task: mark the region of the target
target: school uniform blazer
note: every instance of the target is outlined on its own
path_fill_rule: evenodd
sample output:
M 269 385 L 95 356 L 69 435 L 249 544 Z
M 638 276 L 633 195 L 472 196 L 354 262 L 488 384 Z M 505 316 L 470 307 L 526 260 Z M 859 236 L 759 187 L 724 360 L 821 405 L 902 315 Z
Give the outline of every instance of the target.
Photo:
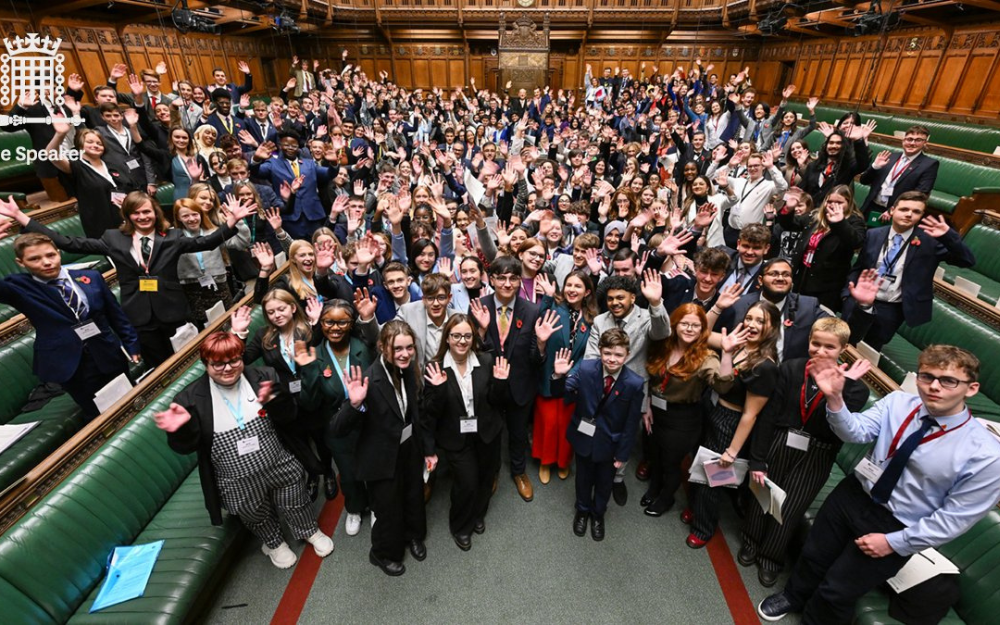
M 220 497 L 211 458 L 211 451 L 214 434 L 214 419 L 209 376 L 205 374 L 196 380 L 175 397 L 174 402 L 184 407 L 191 415 L 191 419 L 174 433 L 167 433 L 167 441 L 172 450 L 180 454 L 197 453 L 200 479 L 206 506 L 213 525 L 221 525 L 223 521 Z M 246 367 L 244 374 L 254 391 L 258 392 L 262 382 L 269 381 L 274 383 L 272 399 L 262 407 L 266 410 L 266 418 L 272 420 L 282 442 L 287 445 L 281 435 L 281 427 L 292 423 L 296 417 L 296 401 L 282 390 L 277 375 L 268 367 Z
M 210 115 L 205 123 L 216 129 L 217 133 L 216 145 L 217 147 L 222 137 L 228 134 L 238 137 L 240 131 L 245 129 L 245 121 L 239 118 L 233 109 L 229 117 L 231 123 L 232 133 L 228 130 L 219 113 L 215 112 Z
M 959 267 L 972 267 L 976 261 L 975 256 L 971 250 L 962 240 L 958 232 L 953 228 L 937 239 L 915 226 L 913 239 L 904 245 L 908 246 L 903 267 L 901 301 L 905 322 L 912 327 L 931 321 L 932 316 L 933 288 L 934 274 L 939 263 L 944 262 Z M 856 282 L 862 269 L 877 268 L 881 251 L 888 241 L 891 231 L 891 225 L 868 230 L 864 245 L 847 280 Z M 849 309 L 845 308 L 844 317 L 848 316 Z
M 342 377 L 337 376 L 337 371 L 326 347 L 328 341 L 324 340 L 316 348 L 316 361 L 298 369 L 303 384 L 299 400 L 300 405 L 303 409 L 316 413 L 318 418 L 329 423 L 346 398 Z M 357 366 L 367 371 L 374 359 L 372 350 L 363 340 L 352 336 L 350 343 L 349 362 L 352 367 Z
M 503 427 L 502 407 L 509 402 L 508 380 L 493 379 L 494 356 L 484 352 L 476 352 L 479 365 L 472 370 L 474 414 L 468 415 L 455 372 L 450 368 L 441 368 L 449 379 L 437 387 L 425 382 L 422 395 L 421 432 L 424 448 L 429 455 L 436 450 L 459 451 L 463 449 L 470 438 L 478 437 L 483 443 L 490 443 L 496 440 Z M 461 434 L 460 429 L 460 420 L 473 415 L 477 419 L 477 434 Z
M 120 175 L 116 181 L 119 191 L 125 193 L 135 190 L 145 191 L 147 184 L 156 184 L 157 176 L 151 159 L 144 154 L 140 153 L 139 143 L 135 143 L 129 135 L 130 150 L 126 151 L 107 125 L 97 127 L 96 131 L 101 135 L 105 146 L 105 151 L 101 159 L 113 169 L 119 171 Z M 130 167 L 129 163 L 135 161 L 136 168 Z
M 537 342 L 533 327 L 540 314 L 540 307 L 522 298 L 517 298 L 514 307 L 506 340 L 501 344 L 498 327 L 495 294 L 488 294 L 479 299 L 490 314 L 490 322 L 484 342 L 487 348 L 496 356 L 504 356 L 510 363 L 510 375 L 509 382 L 513 404 L 523 407 L 531 403 L 536 395 L 538 386 L 537 380 L 540 358 L 537 353 Z
M 224 224 L 206 236 L 188 237 L 180 230 L 175 228 L 153 234 L 152 252 L 148 275 L 158 278 L 158 290 L 154 292 L 139 292 L 139 279 L 147 275 L 132 256 L 133 237 L 115 229 L 105 231 L 101 238 L 68 237 L 52 230 L 32 219 L 25 228 L 25 232 L 38 232 L 49 236 L 60 250 L 79 253 L 109 256 L 116 267 L 121 290 L 122 307 L 133 325 L 139 327 L 158 322 L 169 324 L 181 322 L 188 318 L 189 308 L 178 277 L 178 261 L 183 254 L 216 249 L 226 240 L 237 234 L 237 229 Z
M 553 397 L 551 387 L 555 356 L 559 349 L 567 348 L 571 349 L 571 359 L 575 363 L 574 372 L 584 360 L 593 322 L 587 322 L 581 314 L 577 322 L 577 331 L 572 345 L 570 344 L 571 322 L 570 309 L 564 305 L 556 305 L 552 298 L 545 296 L 542 301 L 540 313 L 542 317 L 548 309 L 555 311 L 559 317 L 557 324 L 563 326 L 549 338 L 546 344 L 546 351 L 540 368 L 538 388 L 540 394 L 544 397 Z
M 777 217 L 778 224 L 786 231 L 798 231 L 803 232 L 800 252 L 793 261 L 796 272 L 796 283 L 801 288 L 808 286 L 811 290 L 821 287 L 825 289 L 840 290 L 845 283 L 845 279 L 850 270 L 855 250 L 861 246 L 865 238 L 865 222 L 863 217 L 857 214 L 836 223 L 829 224 L 830 229 L 818 244 L 810 267 L 803 266 L 803 257 L 806 246 L 816 227 L 810 215 L 796 216 L 783 210 Z
M 267 129 L 266 137 L 262 132 L 259 121 L 254 116 L 248 116 L 242 119 L 244 127 L 257 142 L 259 145 L 269 141 L 277 143 L 277 136 L 278 128 L 268 119 L 266 123 Z
M 922 152 L 909 163 L 896 180 L 892 194 L 889 198 L 886 206 L 891 207 L 902 193 L 915 190 L 930 194 L 935 184 L 939 168 L 939 161 L 928 156 Z M 899 153 L 892 156 L 887 164 L 879 169 L 875 169 L 870 166 L 861 174 L 859 181 L 869 186 L 870 190 L 861 208 L 862 216 L 876 209 L 875 202 L 879 195 L 883 184 L 901 158 L 903 153 Z
M 816 320 L 831 315 L 821 307 L 817 298 L 790 292 L 786 297 L 781 313 L 784 326 L 784 336 L 782 352 L 782 360 L 804 357 L 808 354 L 809 333 Z M 743 320 L 748 309 L 761 299 L 761 292 L 743 295 L 738 301 L 721 315 L 715 329 L 725 328 L 730 332 Z
M 609 398 L 597 409 L 603 398 L 604 379 L 603 366 L 600 359 L 591 359 L 583 362 L 576 370 L 565 376 L 552 381 L 554 396 L 563 396 L 566 404 L 576 403 L 576 407 L 566 435 L 575 452 L 596 462 L 627 461 L 636 437 L 642 413 L 644 397 L 644 379 L 626 367 L 622 368 L 610 391 Z M 594 436 L 587 436 L 579 431 L 580 422 L 584 418 L 596 418 L 596 430 Z
M 350 401 L 343 402 L 331 421 L 329 435 L 339 437 L 346 435 L 356 428 L 361 429 L 356 449 L 356 478 L 363 481 L 373 481 L 390 479 L 395 475 L 404 424 L 404 417 L 396 397 L 392 382 L 383 365 L 381 358 L 377 358 L 365 372 L 368 382 L 368 390 L 362 409 L 354 408 Z M 407 399 L 407 415 L 413 435 L 417 437 L 413 442 L 422 447 L 419 431 L 421 426 L 420 399 L 417 387 L 417 368 L 414 363 L 403 374 L 403 386 Z
M 438 346 L 433 347 L 433 352 L 428 344 L 427 327 L 429 320 L 423 301 L 412 301 L 397 308 L 396 319 L 404 321 L 412 328 L 417 338 L 417 361 L 422 367 L 435 358 Z M 446 320 L 453 312 L 446 310 L 445 315 Z M 446 340 L 442 333 L 441 341 Z
M 13 306 L 30 320 L 35 330 L 33 372 L 43 382 L 65 383 L 77 372 L 85 344 L 100 373 L 121 372 L 128 366 L 121 350 L 123 344 L 130 355 L 140 354 L 138 335 L 99 272 L 91 270 L 69 270 L 69 276 L 86 296 L 89 310 L 84 320 L 95 322 L 102 333 L 84 341 L 80 339 L 73 329 L 78 322 L 56 287 L 37 281 L 29 274 L 19 273 L 0 280 L 0 302 Z
M 300 173 L 305 180 L 294 197 L 294 202 L 283 212 L 284 218 L 292 222 L 305 221 L 319 221 L 328 218 L 328 213 L 321 201 L 318 190 L 319 183 L 327 184 L 329 180 L 329 168 L 317 165 L 312 159 L 299 159 Z M 251 163 L 250 172 L 252 177 L 269 181 L 275 194 L 280 197 L 281 182 L 287 182 L 290 186 L 295 177 L 290 162 L 282 156 L 259 163 Z

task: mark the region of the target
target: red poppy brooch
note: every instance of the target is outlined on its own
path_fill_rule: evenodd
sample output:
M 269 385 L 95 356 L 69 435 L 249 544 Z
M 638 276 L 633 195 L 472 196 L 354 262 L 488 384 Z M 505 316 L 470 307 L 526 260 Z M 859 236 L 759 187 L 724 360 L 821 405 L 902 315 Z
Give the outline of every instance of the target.
M 521 319 L 517 319 L 515 324 L 518 329 L 521 329 L 523 325 L 523 321 Z
M 256 415 L 260 418 L 264 418 L 268 415 L 266 409 L 261 408 Z
M 91 279 L 87 276 L 80 276 L 76 278 L 77 283 L 78 282 L 87 285 L 91 283 Z
M 323 376 L 326 378 L 330 378 L 333 374 L 332 370 L 329 366 L 325 368 L 323 372 Z
M 788 319 L 784 320 L 784 325 L 785 327 L 789 327 L 793 326 L 794 322 L 792 319 Z
M 587 332 L 587 327 L 586 325 L 581 323 L 579 327 L 579 331 L 582 332 Z
M 920 239 L 917 238 L 913 238 L 910 243 L 911 246 L 920 247 L 921 243 Z

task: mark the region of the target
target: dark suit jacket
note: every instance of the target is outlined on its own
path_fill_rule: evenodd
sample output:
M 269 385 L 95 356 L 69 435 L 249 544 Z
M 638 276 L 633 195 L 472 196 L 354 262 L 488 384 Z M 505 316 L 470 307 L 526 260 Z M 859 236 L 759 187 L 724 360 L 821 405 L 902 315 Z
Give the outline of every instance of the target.
M 224 124 L 218 112 L 214 112 L 208 118 L 206 123 L 216 129 L 217 133 L 216 145 L 218 146 L 218 142 L 225 134 L 230 134 L 238 138 L 239 132 L 245 128 L 245 121 L 241 119 L 232 111 L 230 118 L 232 122 L 232 132 L 229 131 Z
M 448 380 L 439 386 L 433 386 L 425 381 L 422 394 L 421 431 L 423 446 L 428 455 L 438 448 L 450 451 L 461 451 L 469 439 L 477 437 L 485 443 L 490 443 L 500 434 L 503 424 L 502 408 L 508 401 L 508 380 L 493 379 L 494 356 L 479 351 L 476 355 L 479 364 L 472 372 L 474 407 L 475 414 L 468 415 L 455 372 L 450 368 L 443 368 Z M 459 420 L 469 416 L 477 418 L 477 434 L 461 434 Z
M 284 219 L 290 222 L 323 220 L 329 216 L 321 201 L 318 192 L 318 184 L 327 184 L 329 176 L 328 168 L 320 166 L 310 159 L 299 159 L 300 175 L 304 176 L 304 181 L 287 211 L 283 211 Z M 287 159 L 281 157 L 270 159 L 262 163 L 251 163 L 250 173 L 255 178 L 259 177 L 270 182 L 275 193 L 280 198 L 280 189 L 282 181 L 291 184 L 295 177 L 291 165 Z
M 237 231 L 224 224 L 207 236 L 187 237 L 178 229 L 169 229 L 166 233 L 156 232 L 153 236 L 153 246 L 148 275 L 158 278 L 158 290 L 154 292 L 140 292 L 139 279 L 147 275 L 132 256 L 133 238 L 117 230 L 108 230 L 98 239 L 65 236 L 31 220 L 25 228 L 25 232 L 39 232 L 50 237 L 59 249 L 72 252 L 108 256 L 115 264 L 121 288 L 122 307 L 134 326 L 146 326 L 158 322 L 172 324 L 184 321 L 189 315 L 187 301 L 179 281 L 177 267 L 181 255 L 198 251 L 205 251 L 217 248 L 227 239 L 235 235 Z
M 191 419 L 174 433 L 167 433 L 168 445 L 176 452 L 182 454 L 197 453 L 200 479 L 206 506 L 213 525 L 221 525 L 223 521 L 220 497 L 211 458 L 211 449 L 214 436 L 214 419 L 209 378 L 206 374 L 196 380 L 175 397 L 174 402 L 184 407 L 191 415 Z M 272 420 L 284 444 L 280 428 L 293 422 L 296 417 L 296 402 L 288 394 L 283 392 L 275 372 L 267 367 L 256 368 L 246 367 L 244 375 L 256 393 L 263 381 L 275 382 L 273 398 L 264 407 L 267 412 L 266 418 Z
M 96 127 L 97 132 L 101 134 L 105 147 L 105 151 L 102 157 L 106 164 L 120 173 L 116 181 L 119 187 L 117 191 L 124 193 L 136 190 L 145 191 L 147 185 L 156 183 L 157 177 L 152 160 L 140 152 L 138 144 L 130 140 L 130 150 L 126 151 L 109 127 L 105 125 Z M 135 167 L 129 166 L 131 162 Z
M 943 262 L 960 267 L 972 267 L 976 261 L 974 254 L 962 240 L 957 231 L 952 228 L 937 240 L 916 226 L 911 242 L 905 243 L 908 247 L 901 275 L 898 279 L 902 279 L 902 306 L 905 322 L 912 327 L 931 321 L 932 316 L 933 288 L 934 274 L 939 263 Z M 886 226 L 868 230 L 864 245 L 847 280 L 855 282 L 862 270 L 876 268 L 883 248 L 888 242 L 892 226 Z M 844 314 L 845 318 L 855 308 L 853 299 L 845 305 Z
M 939 167 L 939 161 L 928 156 L 922 152 L 910 162 L 898 177 L 893 188 L 893 192 L 885 206 L 891 208 L 901 193 L 916 190 L 930 194 L 936 181 Z M 887 164 L 879 169 L 873 169 L 870 165 L 861 175 L 859 181 L 869 186 L 870 190 L 861 208 L 862 215 L 866 215 L 872 211 L 877 210 L 875 202 L 879 195 L 883 184 L 903 154 L 899 153 L 892 156 Z
M 566 436 L 575 452 L 596 462 L 627 461 L 633 446 L 642 414 L 644 395 L 644 381 L 640 376 L 626 367 L 622 368 L 611 390 L 608 399 L 597 409 L 603 398 L 604 378 L 603 365 L 600 359 L 591 359 L 585 361 L 566 377 L 553 379 L 552 384 L 553 396 L 563 396 L 566 404 L 576 404 L 572 419 L 567 429 Z M 583 417 L 596 419 L 596 431 L 594 436 L 587 436 L 578 430 Z
M 390 479 L 395 475 L 397 459 L 405 423 L 392 383 L 382 363 L 380 357 L 364 372 L 369 382 L 367 394 L 362 410 L 354 408 L 349 401 L 343 402 L 331 421 L 329 435 L 338 437 L 346 435 L 356 428 L 361 429 L 356 450 L 356 475 L 358 480 L 371 481 Z M 407 399 L 407 410 L 406 421 L 412 425 L 413 442 L 421 447 L 420 435 L 421 421 L 416 365 L 412 364 L 403 374 L 403 384 Z
M 277 135 L 278 129 L 268 118 L 267 123 L 267 135 L 263 135 L 258 121 L 253 116 L 248 116 L 243 119 L 243 124 L 245 128 L 257 142 L 259 144 L 269 141 L 277 143 Z
M 752 269 L 752 276 L 748 283 L 745 277 L 743 282 L 748 285 L 743 294 L 758 293 L 761 289 L 760 274 L 764 264 L 763 261 Z M 739 265 L 739 253 L 731 248 L 720 246 L 730 257 L 730 265 L 725 277 L 719 284 L 719 289 L 726 283 L 737 269 Z
M 500 341 L 495 297 L 492 293 L 479 299 L 490 313 L 490 322 L 484 342 L 487 348 L 496 356 L 504 356 L 511 363 L 509 384 L 514 405 L 525 407 L 534 400 L 538 389 L 538 367 L 537 342 L 534 331 L 534 326 L 540 313 L 540 306 L 517 297 L 506 341 L 501 345 Z
M 816 229 L 811 215 L 796 216 L 783 210 L 778 216 L 778 222 L 785 231 L 803 231 L 803 241 L 799 255 L 792 260 L 795 271 L 795 283 L 799 289 L 806 289 L 811 292 L 840 290 L 844 285 L 855 251 L 864 243 L 865 231 L 865 221 L 861 215 L 855 215 L 840 222 L 830 224 L 830 231 L 819 241 L 810 267 L 803 266 L 803 254 L 810 237 Z
M 71 379 L 79 366 L 85 343 L 101 374 L 127 371 L 126 360 L 121 350 L 123 344 L 131 356 L 140 353 L 137 334 L 100 273 L 92 270 L 69 270 L 70 276 L 85 294 L 89 309 L 86 319 L 96 323 L 102 333 L 83 342 L 73 329 L 79 321 L 67 305 L 56 287 L 38 281 L 28 274 L 14 274 L 0 281 L 0 302 L 13 306 L 30 320 L 35 329 L 33 373 L 43 382 L 63 383 Z
M 782 312 L 782 322 L 786 324 L 791 320 L 791 325 L 785 325 L 782 359 L 798 358 L 807 356 L 809 336 L 813 323 L 820 318 L 830 316 L 815 297 L 790 292 L 786 298 Z M 732 307 L 723 312 L 715 326 L 717 331 L 723 327 L 730 331 L 743 320 L 748 309 L 762 298 L 760 291 L 742 296 Z

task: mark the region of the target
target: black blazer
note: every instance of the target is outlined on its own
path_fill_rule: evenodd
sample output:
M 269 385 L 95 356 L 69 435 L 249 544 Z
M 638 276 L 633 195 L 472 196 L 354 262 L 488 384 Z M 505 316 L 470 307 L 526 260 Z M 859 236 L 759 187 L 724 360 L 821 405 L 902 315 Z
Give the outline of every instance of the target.
M 939 161 L 928 156 L 922 152 L 910 162 L 896 180 L 892 194 L 885 206 L 892 207 L 900 194 L 909 191 L 918 190 L 929 195 L 934 187 L 938 173 Z M 875 202 L 880 193 L 882 185 L 902 156 L 901 152 L 892 156 L 887 164 L 879 169 L 874 169 L 870 166 L 862 173 L 859 179 L 861 183 L 869 186 L 870 190 L 862 206 L 862 214 L 865 215 L 877 209 Z
M 223 521 L 220 497 L 211 457 L 211 450 L 214 434 L 214 419 L 209 378 L 206 374 L 196 380 L 175 397 L 174 402 L 184 407 L 191 415 L 191 419 L 174 433 L 167 433 L 168 445 L 176 452 L 182 454 L 197 453 L 200 479 L 207 509 L 213 525 L 221 525 Z M 267 418 L 272 420 L 282 442 L 286 444 L 281 434 L 281 426 L 294 422 L 296 415 L 296 402 L 286 393 L 282 392 L 277 375 L 272 369 L 246 367 L 244 374 L 255 392 L 259 392 L 260 384 L 264 381 L 275 382 L 272 398 L 264 407 L 267 412 Z
M 726 252 L 730 258 L 730 265 L 725 277 L 719 284 L 720 289 L 737 270 L 740 261 L 738 252 L 732 248 L 721 246 L 719 248 Z M 760 274 L 765 261 L 761 261 L 751 272 L 751 278 L 749 282 L 744 282 L 748 285 L 743 295 L 757 293 L 761 290 Z
M 429 454 L 438 448 L 450 451 L 460 451 L 475 434 L 461 434 L 459 420 L 468 416 L 455 372 L 448 368 L 443 368 L 448 380 L 439 386 L 424 383 L 422 398 L 421 427 L 424 448 Z M 494 357 L 488 353 L 476 352 L 479 365 L 473 369 L 472 375 L 474 404 L 478 438 L 485 443 L 491 443 L 500 433 L 503 426 L 503 417 L 500 409 L 508 402 L 508 380 L 493 379 Z
M 354 408 L 349 401 L 344 401 L 331 421 L 329 435 L 337 437 L 345 436 L 356 428 L 361 428 L 356 450 L 356 478 L 362 481 L 373 481 L 391 479 L 395 474 L 402 434 L 406 423 L 412 424 L 413 443 L 420 445 L 421 418 L 417 385 L 417 367 L 413 363 L 403 374 L 403 385 L 407 400 L 407 413 L 404 420 L 391 380 L 382 363 L 379 357 L 365 372 L 369 385 L 362 411 Z
M 506 341 L 501 345 L 497 320 L 496 300 L 493 293 L 479 298 L 490 314 L 490 322 L 484 342 L 487 348 L 496 356 L 504 356 L 510 363 L 510 375 L 509 382 L 512 400 L 517 406 L 524 407 L 531 403 L 537 394 L 539 365 L 541 360 L 537 353 L 537 340 L 533 329 L 540 313 L 540 307 L 522 298 L 517 298 L 512 316 Z
M 916 226 L 910 242 L 903 243 L 908 247 L 903 267 L 902 280 L 902 305 L 905 322 L 912 327 L 931 321 L 932 316 L 933 288 L 934 274 L 939 263 L 944 262 L 959 267 L 972 267 L 976 261 L 974 254 L 962 240 L 957 231 L 952 228 L 937 240 Z M 863 269 L 877 268 L 879 257 L 890 236 L 891 226 L 885 226 L 867 231 L 864 245 L 847 279 L 855 282 Z M 845 319 L 854 306 L 851 299 L 844 308 Z
M 818 299 L 811 296 L 788 293 L 782 311 L 782 321 L 785 325 L 783 347 L 781 356 L 783 360 L 805 357 L 808 355 L 808 345 L 810 330 L 817 319 L 830 316 L 820 305 Z M 742 296 L 733 306 L 723 312 L 715 327 L 717 331 L 724 327 L 731 332 L 743 319 L 748 309 L 761 298 L 760 291 Z M 790 320 L 791 325 L 787 325 Z
M 785 231 L 803 231 L 803 241 L 794 260 L 795 282 L 797 288 L 814 292 L 825 291 L 839 291 L 846 282 L 846 277 L 850 271 L 855 250 L 861 246 L 865 237 L 865 221 L 861 215 L 854 215 L 839 222 L 830 224 L 830 230 L 820 241 L 814 254 L 811 268 L 803 265 L 804 252 L 810 238 L 816 229 L 811 215 L 796 216 L 789 211 L 782 211 L 778 216 L 778 222 Z
M 815 206 L 819 206 L 832 189 L 838 185 L 851 185 L 855 176 L 865 171 L 871 162 L 871 151 L 863 140 L 850 141 L 845 139 L 840 161 L 836 166 L 830 176 L 825 177 L 820 185 L 820 174 L 824 172 L 828 160 L 822 157 L 809 163 L 803 173 L 803 178 L 799 185 L 802 189 L 811 195 Z
M 177 267 L 181 254 L 217 249 L 225 240 L 235 235 L 237 230 L 224 224 L 207 236 L 187 237 L 178 228 L 155 233 L 148 275 L 158 278 L 158 290 L 154 292 L 140 292 L 139 287 L 140 277 L 145 277 L 146 273 L 132 256 L 133 242 L 132 236 L 115 229 L 105 231 L 101 238 L 68 237 L 52 230 L 31 219 L 24 230 L 28 232 L 39 232 L 50 237 L 61 251 L 108 256 L 115 264 L 120 285 L 122 306 L 134 326 L 145 326 L 158 322 L 169 324 L 183 322 L 189 315 L 188 303 L 179 281 Z

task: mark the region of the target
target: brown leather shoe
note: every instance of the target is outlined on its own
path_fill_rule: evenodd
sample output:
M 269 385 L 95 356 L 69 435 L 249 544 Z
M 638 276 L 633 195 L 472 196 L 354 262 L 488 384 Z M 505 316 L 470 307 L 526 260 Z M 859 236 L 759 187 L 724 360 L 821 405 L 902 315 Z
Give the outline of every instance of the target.
M 559 468 L 557 473 L 559 478 L 562 480 L 564 480 L 568 478 L 570 474 L 570 470 L 569 466 L 564 468 Z
M 430 483 L 425 483 L 423 486 L 423 492 L 425 503 L 429 502 L 433 492 L 433 489 Z
M 650 478 L 650 470 L 649 463 L 644 460 L 639 462 L 636 468 L 635 477 L 640 481 L 648 481 Z
M 529 502 L 533 500 L 533 488 L 531 482 L 526 474 L 520 474 L 512 477 L 516 486 L 518 493 L 525 502 Z
M 550 466 L 542 464 L 539 468 L 539 480 L 544 486 L 550 482 L 551 474 Z
M 495 494 L 497 490 L 498 486 L 498 474 L 494 476 L 494 478 L 492 488 L 492 494 Z

